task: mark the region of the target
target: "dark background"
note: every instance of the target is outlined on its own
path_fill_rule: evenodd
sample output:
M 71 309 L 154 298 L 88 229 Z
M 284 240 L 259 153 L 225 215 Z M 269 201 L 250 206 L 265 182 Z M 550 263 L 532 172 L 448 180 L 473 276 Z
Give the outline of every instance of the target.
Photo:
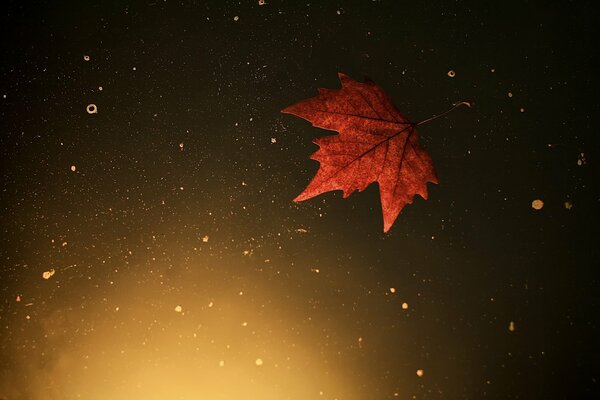
M 598 234 L 598 80 L 597 19 L 592 1 L 489 2 L 413 1 L 246 1 L 156 1 L 148 2 L 7 2 L 2 6 L 0 69 L 0 236 L 0 397 L 7 399 L 361 399 L 594 399 L 600 392 L 600 302 Z M 339 88 L 338 70 L 360 80 L 367 75 L 385 89 L 400 110 L 415 122 L 448 109 L 455 101 L 474 100 L 476 108 L 463 108 L 420 128 L 421 141 L 434 160 L 441 184 L 428 186 L 430 198 L 407 205 L 388 234 L 383 234 L 377 185 L 343 200 L 339 191 L 296 204 L 291 200 L 305 188 L 319 166 L 308 157 L 316 148 L 311 139 L 329 134 L 279 110 L 316 94 L 319 87 Z M 89 103 L 97 104 L 98 114 L 85 112 Z M 545 203 L 540 211 L 531 207 L 537 198 Z

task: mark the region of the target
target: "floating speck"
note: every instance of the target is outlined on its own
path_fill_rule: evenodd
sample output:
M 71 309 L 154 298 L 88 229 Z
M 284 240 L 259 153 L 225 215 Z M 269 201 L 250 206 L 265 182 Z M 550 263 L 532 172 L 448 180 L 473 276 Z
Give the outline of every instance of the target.
M 89 104 L 86 108 L 87 113 L 90 114 L 96 114 L 98 111 L 97 106 L 94 104 Z
M 274 144 L 277 142 L 277 139 L 274 137 L 271 138 L 271 143 Z
M 565 209 L 570 210 L 571 210 L 573 206 L 572 202 L 568 201 L 565 201 L 564 204 Z
M 514 332 L 516 328 L 515 325 L 514 321 L 510 321 L 509 324 L 508 329 L 510 332 Z
M 182 311 L 182 307 L 181 305 L 177 305 L 176 307 L 175 305 L 174 311 L 178 313 L 181 313 Z
M 447 73 L 448 77 L 451 77 L 452 78 L 456 76 L 456 74 L 454 70 L 449 70 Z
M 18 295 L 16 296 L 16 300 L 14 301 L 19 302 L 21 301 L 21 297 L 22 296 Z
M 102 85 L 101 87 L 100 85 L 98 88 L 99 91 L 102 91 L 103 89 Z
M 540 210 L 543 208 L 544 204 L 544 202 L 540 199 L 535 199 L 537 200 L 533 200 L 531 206 L 532 204 L 532 208 L 536 210 Z
M 135 71 L 138 69 L 134 66 L 133 68 L 132 66 L 132 70 Z
M 585 153 L 581 152 L 578 157 L 577 164 L 578 166 L 582 166 L 586 164 L 586 162 L 587 162 Z
M 88 55 L 84 55 L 83 57 L 84 61 L 90 61 L 90 56 Z
M 50 269 L 50 270 L 43 272 L 42 277 L 47 280 L 48 279 L 50 279 L 55 273 L 56 272 L 55 269 Z
M 403 310 L 407 310 L 409 307 L 408 303 L 407 302 L 403 302 L 401 307 L 402 307 Z
M 524 108 L 520 108 L 520 112 L 522 113 L 526 111 L 525 110 Z
M 70 168 L 70 169 L 72 172 L 76 172 L 76 168 L 77 169 L 75 165 L 72 165 Z
M 255 361 L 255 364 L 258 366 L 262 366 L 263 364 L 263 360 L 261 358 L 257 358 Z
M 258 0 L 258 5 L 261 6 L 265 5 L 266 3 L 266 1 L 264 0 Z
M 206 235 L 202 237 L 202 242 L 207 243 L 209 241 L 209 237 L 210 236 Z
M 237 15 L 233 17 L 233 20 L 237 22 L 239 19 L 239 15 L 238 17 Z
M 183 142 L 179 144 L 179 147 L 182 152 L 184 149 L 184 143 Z
M 417 369 L 416 374 L 419 377 L 423 377 L 424 375 L 424 370 L 422 369 Z
M 226 362 L 222 360 L 220 361 L 219 362 L 219 367 L 224 367 L 225 363 Z
M 513 97 L 513 93 L 512 92 L 508 92 L 508 97 L 511 98 Z
M 396 293 L 396 288 L 392 287 L 390 287 L 389 290 L 392 294 Z
M 208 307 L 211 308 L 215 305 L 214 304 L 211 300 L 211 302 L 209 302 Z

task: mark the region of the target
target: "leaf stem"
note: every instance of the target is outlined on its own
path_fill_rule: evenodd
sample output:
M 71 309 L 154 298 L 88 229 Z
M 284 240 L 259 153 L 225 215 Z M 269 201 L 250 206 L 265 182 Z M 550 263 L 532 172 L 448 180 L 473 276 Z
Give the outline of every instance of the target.
M 429 122 L 446 115 L 462 105 L 464 105 L 468 107 L 472 107 L 474 103 L 470 102 L 462 101 L 463 102 L 456 103 L 453 107 L 446 111 L 440 114 L 436 115 L 433 116 L 427 119 L 421 121 L 415 124 L 415 126 L 416 126 Z

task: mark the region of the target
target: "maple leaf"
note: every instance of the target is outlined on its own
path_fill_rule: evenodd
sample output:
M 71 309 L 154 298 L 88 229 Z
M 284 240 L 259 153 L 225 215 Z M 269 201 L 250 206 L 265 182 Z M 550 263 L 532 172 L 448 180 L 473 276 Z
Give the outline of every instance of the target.
M 451 110 L 418 123 L 412 122 L 399 112 L 380 86 L 369 80 L 363 83 L 355 81 L 343 73 L 338 73 L 342 89 L 319 89 L 319 95 L 299 102 L 281 111 L 307 119 L 313 126 L 339 132 L 339 134 L 318 138 L 313 141 L 321 148 L 310 157 L 320 162 L 320 169 L 304 191 L 293 200 L 297 202 L 306 200 L 328 191 L 342 190 L 344 199 L 356 190 L 362 191 L 373 182 L 378 182 L 383 214 L 384 232 L 388 231 L 405 205 L 412 203 L 415 193 L 427 199 L 427 182 L 438 183 L 431 156 L 419 145 L 416 126 L 444 115 L 460 105 L 472 105 L 467 102 L 458 103 Z

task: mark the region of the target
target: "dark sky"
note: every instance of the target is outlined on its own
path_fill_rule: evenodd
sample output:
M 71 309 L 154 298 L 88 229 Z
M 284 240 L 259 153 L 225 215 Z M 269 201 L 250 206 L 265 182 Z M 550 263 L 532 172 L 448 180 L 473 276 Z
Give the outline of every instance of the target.
M 0 64 L 0 398 L 4 400 L 129 399 L 393 400 L 398 399 L 586 399 L 600 394 L 600 261 L 598 243 L 598 174 L 599 58 L 595 41 L 599 29 L 592 1 L 266 1 L 153 1 L 145 2 L 9 2 L 2 5 Z M 308 157 L 316 150 L 313 138 L 332 134 L 279 110 L 317 94 L 318 87 L 339 88 L 339 70 L 360 81 L 368 75 L 387 92 L 401 112 L 418 122 L 465 100 L 476 102 L 419 128 L 421 140 L 434 162 L 441 184 L 428 186 L 429 200 L 418 198 L 403 210 L 390 231 L 384 235 L 377 184 L 344 200 L 338 190 L 300 203 L 291 202 L 306 186 L 320 166 Z M 95 115 L 85 111 L 89 103 L 97 106 Z

